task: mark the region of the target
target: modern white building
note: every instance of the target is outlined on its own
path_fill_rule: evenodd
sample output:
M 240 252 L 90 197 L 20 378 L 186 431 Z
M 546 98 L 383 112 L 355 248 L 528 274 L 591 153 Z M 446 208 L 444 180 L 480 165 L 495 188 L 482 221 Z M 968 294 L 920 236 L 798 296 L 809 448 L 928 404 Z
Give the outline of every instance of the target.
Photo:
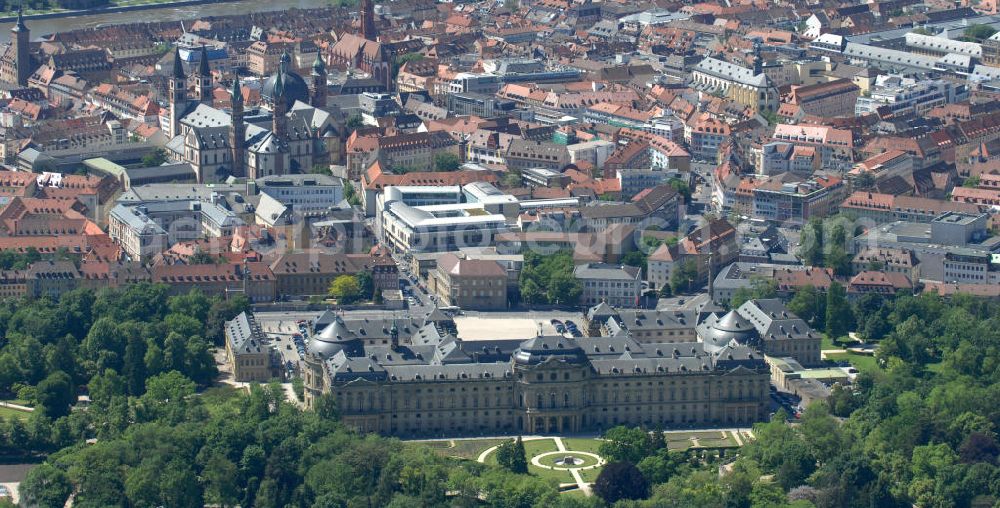
M 896 75 L 886 75 L 878 77 L 869 97 L 862 96 L 857 99 L 855 110 L 856 116 L 874 112 L 879 108 L 886 107 L 895 115 L 915 114 L 920 115 L 936 107 L 967 100 L 969 96 L 969 91 L 967 85 L 939 79 L 931 80 L 917 80 Z
M 255 182 L 260 193 L 266 194 L 283 204 L 291 207 L 297 213 L 305 214 L 324 213 L 331 207 L 338 205 L 344 198 L 343 185 L 339 179 L 327 175 L 305 174 L 290 174 L 286 175 L 275 175 L 259 178 Z
M 504 211 L 507 206 L 517 206 L 516 199 L 512 202 L 503 197 L 490 194 L 478 186 L 469 189 L 469 195 L 484 201 L 464 202 L 462 188 L 458 186 L 442 187 L 388 187 L 378 198 L 380 212 L 377 216 L 377 233 L 383 243 L 400 252 L 434 252 L 453 251 L 463 247 L 492 246 L 495 234 L 508 231 L 509 227 Z

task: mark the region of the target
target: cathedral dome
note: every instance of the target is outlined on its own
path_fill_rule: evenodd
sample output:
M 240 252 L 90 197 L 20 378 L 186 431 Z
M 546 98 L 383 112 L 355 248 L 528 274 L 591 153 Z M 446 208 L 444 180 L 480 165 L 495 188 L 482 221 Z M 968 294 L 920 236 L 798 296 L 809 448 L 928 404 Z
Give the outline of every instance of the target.
M 356 353 L 360 346 L 360 342 L 356 334 L 348 328 L 340 316 L 337 316 L 335 320 L 324 328 L 319 334 L 314 334 L 310 339 L 308 343 L 308 349 L 310 353 L 317 354 L 324 358 L 329 358 L 341 351 L 348 353 Z
M 280 70 L 276 73 L 270 76 L 264 83 L 261 92 L 262 98 L 269 103 L 273 103 L 273 99 L 275 92 L 275 88 L 280 73 L 283 93 L 286 103 L 287 109 L 291 109 L 292 106 L 297 100 L 309 104 L 310 91 L 306 81 L 298 74 L 293 71 L 289 70 L 290 56 L 286 53 L 281 56 Z
M 744 345 L 753 343 L 759 338 L 755 327 L 735 310 L 732 310 L 710 325 L 707 336 L 703 337 L 703 342 L 708 346 L 713 346 L 719 349 L 734 340 L 738 343 Z

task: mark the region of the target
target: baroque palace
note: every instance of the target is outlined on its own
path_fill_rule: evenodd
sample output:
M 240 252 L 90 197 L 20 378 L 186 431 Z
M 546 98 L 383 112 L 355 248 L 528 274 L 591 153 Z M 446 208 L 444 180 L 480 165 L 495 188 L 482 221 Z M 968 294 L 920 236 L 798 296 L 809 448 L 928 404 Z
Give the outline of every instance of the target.
M 319 394 L 327 392 L 334 394 L 344 422 L 366 432 L 405 436 L 523 432 L 528 433 L 573 432 L 604 429 L 621 424 L 678 427 L 709 425 L 749 425 L 768 416 L 769 371 L 763 355 L 749 346 L 747 332 L 708 327 L 711 340 L 698 342 L 686 337 L 683 342 L 637 340 L 624 328 L 614 335 L 573 338 L 541 335 L 525 340 L 462 341 L 456 337 L 454 321 L 437 309 L 420 318 L 388 319 L 349 319 L 329 312 L 314 322 L 303 372 L 306 389 L 306 403 L 310 408 Z

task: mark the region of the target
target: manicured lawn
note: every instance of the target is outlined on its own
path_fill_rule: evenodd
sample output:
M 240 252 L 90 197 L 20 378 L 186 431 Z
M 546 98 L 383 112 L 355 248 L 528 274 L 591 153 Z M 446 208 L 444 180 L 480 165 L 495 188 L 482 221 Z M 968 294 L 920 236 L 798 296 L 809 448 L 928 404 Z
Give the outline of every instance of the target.
M 874 356 L 862 355 L 854 353 L 839 353 L 837 354 L 830 354 L 826 355 L 826 359 L 838 362 L 843 361 L 847 361 L 860 371 L 878 371 L 878 366 Z
M 676 435 L 683 438 L 710 439 L 720 439 L 722 436 L 721 432 L 715 431 L 693 431 L 691 432 L 677 432 Z
M 572 475 L 569 471 L 561 470 L 552 470 L 536 467 L 530 464 L 530 458 L 529 460 L 529 473 L 544 479 L 552 480 L 559 483 L 570 483 L 574 482 Z
M 473 460 L 477 460 L 480 454 L 491 447 L 496 446 L 504 442 L 506 440 L 487 439 L 477 440 L 455 440 L 455 447 L 442 448 L 440 452 L 450 456 L 454 456 Z
M 583 451 L 599 454 L 599 448 L 602 441 L 597 439 L 571 438 L 564 438 L 562 441 L 568 450 Z
M 732 437 L 728 437 L 724 439 L 699 439 L 699 446 L 708 448 L 725 447 L 736 447 L 737 445 L 736 441 Z
M 526 454 L 529 460 L 536 455 L 552 451 L 557 451 L 558 449 L 553 439 L 540 439 L 536 440 L 529 440 L 523 441 Z
M 602 467 L 592 469 L 584 470 L 580 470 L 580 474 L 583 480 L 587 483 L 594 483 L 599 475 L 602 469 Z
M 692 446 L 692 442 L 689 440 L 682 441 L 667 441 L 667 448 L 670 450 L 686 450 Z
M 432 448 L 436 450 L 452 449 L 452 444 L 448 441 L 424 441 L 420 442 L 417 442 L 418 444 Z
M 26 420 L 30 417 L 31 413 L 30 412 L 18 410 L 3 406 L 0 406 L 0 417 L 2 417 L 6 420 L 15 419 L 15 418 L 19 419 Z

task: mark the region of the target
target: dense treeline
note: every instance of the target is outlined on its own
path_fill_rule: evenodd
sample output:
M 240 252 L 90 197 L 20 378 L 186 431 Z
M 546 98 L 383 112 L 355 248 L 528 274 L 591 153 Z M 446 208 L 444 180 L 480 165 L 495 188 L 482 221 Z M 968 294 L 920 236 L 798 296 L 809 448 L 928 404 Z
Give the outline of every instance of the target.
M 512 474 L 498 467 L 441 457 L 424 445 L 407 445 L 397 440 L 351 433 L 338 424 L 330 398 L 321 399 L 318 411 L 303 412 L 285 401 L 281 386 L 253 386 L 249 397 L 214 389 L 201 396 L 194 396 L 194 383 L 175 372 L 151 378 L 148 393 L 138 398 L 129 397 L 128 406 L 135 409 L 136 421 L 115 438 L 99 439 L 95 444 L 73 446 L 50 456 L 47 463 L 32 470 L 21 488 L 25 498 L 42 506 L 60 506 L 76 488 L 75 507 L 157 506 L 198 507 L 208 504 L 223 506 L 404 507 L 481 506 L 483 500 L 495 507 L 593 507 L 593 503 L 559 495 L 554 485 L 532 476 Z M 98 425 L 110 423 L 96 415 Z
M 634 463 L 652 485 L 645 500 L 618 502 L 619 507 L 771 507 L 775 506 L 818 507 L 941 507 L 996 506 L 1000 493 L 998 429 L 1000 418 L 1000 304 L 961 295 L 947 302 L 933 295 L 902 296 L 892 301 L 868 296 L 846 311 L 868 338 L 882 341 L 876 357 L 881 368 L 862 372 L 853 388 L 835 387 L 830 400 L 810 406 L 796 425 L 787 425 L 783 411 L 768 423 L 755 426 L 756 440 L 742 448 L 729 473 L 721 477 L 709 470 L 689 467 L 686 456 L 650 444 L 651 439 L 643 430 L 618 428 L 610 430 L 601 452 L 611 460 Z
M 52 451 L 82 439 L 100 434 L 104 429 L 93 429 L 87 412 L 70 412 L 79 395 L 88 393 L 97 408 L 125 415 L 124 396 L 141 397 L 148 389 L 147 380 L 162 373 L 177 372 L 199 386 L 210 385 L 217 373 L 210 347 L 221 340 L 222 323 L 248 306 L 247 299 L 240 297 L 225 301 L 208 297 L 197 291 L 168 298 L 166 285 L 136 284 L 120 289 L 78 289 L 64 294 L 57 302 L 47 299 L 5 301 L 0 309 L 0 395 L 36 408 L 26 423 L 20 419 L 0 420 L 0 452 L 15 453 Z M 128 426 L 128 419 L 123 415 L 118 427 Z

